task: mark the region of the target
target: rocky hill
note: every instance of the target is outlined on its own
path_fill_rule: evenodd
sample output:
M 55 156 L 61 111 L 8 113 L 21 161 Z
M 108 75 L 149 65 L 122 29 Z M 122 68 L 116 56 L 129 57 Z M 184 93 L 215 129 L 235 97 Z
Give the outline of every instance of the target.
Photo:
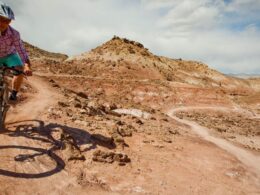
M 68 58 L 68 56 L 64 54 L 59 53 L 55 53 L 44 50 L 32 45 L 27 42 L 23 42 L 27 51 L 28 52 L 31 59 L 45 59 L 43 58 L 48 59 L 46 58 L 51 59 L 58 60 L 62 61 Z
M 242 79 L 240 79 L 229 77 L 217 71 L 210 68 L 205 64 L 201 62 L 178 59 L 172 59 L 165 57 L 154 55 L 140 43 L 115 36 L 110 40 L 94 49 L 89 52 L 84 53 L 78 56 L 71 57 L 66 60 L 66 65 L 62 67 L 59 71 L 63 73 L 77 74 L 95 76 L 104 76 L 108 78 L 131 79 L 139 79 L 160 80 L 173 81 L 208 87 L 222 87 L 230 89 L 235 89 L 239 86 L 241 91 L 251 88 L 250 83 Z
M 254 84 L 248 80 L 230 77 L 210 68 L 205 64 L 201 62 L 184 60 L 182 59 L 172 59 L 165 57 L 154 55 L 140 43 L 115 36 L 112 39 L 90 51 L 77 56 L 69 57 L 67 55 L 47 52 L 25 42 L 27 49 L 34 60 L 35 66 L 38 71 L 49 72 L 56 74 L 62 74 L 79 75 L 93 77 L 101 77 L 117 79 L 144 80 L 156 80 L 178 82 L 191 84 L 196 86 L 224 88 L 230 90 L 235 90 L 234 94 L 242 94 L 250 92 L 253 87 L 255 90 L 259 90 L 259 85 Z
M 68 56 L 64 54 L 59 53 L 55 53 L 44 50 L 32 45 L 27 42 L 23 42 L 28 53 L 30 57 L 31 61 L 33 65 L 33 69 L 38 71 L 45 72 L 49 72 L 49 67 L 53 65 L 54 64 L 60 64 L 65 60 L 69 57 Z
M 77 64 L 77 68 L 82 68 L 82 72 L 84 75 L 84 68 L 88 67 L 88 71 L 94 74 L 97 72 L 100 74 L 108 74 L 107 76 L 132 79 L 159 79 L 171 81 L 189 82 L 193 82 L 192 78 L 194 78 L 194 84 L 196 84 L 196 79 L 206 79 L 203 77 L 209 77 L 214 74 L 214 75 L 224 79 L 223 75 L 211 69 L 209 69 L 207 65 L 199 62 L 189 61 L 185 61 L 181 59 L 172 59 L 154 55 L 140 43 L 123 38 L 120 38 L 115 36 L 109 41 L 89 52 L 69 58 L 66 62 Z M 190 81 L 186 79 L 189 77 Z

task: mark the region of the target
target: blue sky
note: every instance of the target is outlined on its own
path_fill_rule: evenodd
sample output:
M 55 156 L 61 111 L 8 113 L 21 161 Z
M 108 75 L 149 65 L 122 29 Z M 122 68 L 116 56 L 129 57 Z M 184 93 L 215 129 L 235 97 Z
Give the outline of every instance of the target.
M 260 73 L 260 0 L 76 0 L 72 1 L 66 0 L 45 0 L 41 1 L 31 0 L 4 0 L 11 5 L 16 14 L 16 19 L 13 24 L 21 33 L 23 39 L 46 50 L 66 53 L 70 55 L 76 55 L 90 50 L 110 39 L 115 35 L 128 38 L 142 43 L 155 54 L 165 56 L 172 58 L 179 58 L 202 61 L 211 67 L 225 73 Z

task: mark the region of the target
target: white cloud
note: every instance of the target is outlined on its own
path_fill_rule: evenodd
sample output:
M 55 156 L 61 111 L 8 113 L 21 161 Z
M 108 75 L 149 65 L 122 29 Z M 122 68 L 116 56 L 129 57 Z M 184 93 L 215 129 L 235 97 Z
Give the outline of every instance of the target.
M 176 1 L 170 0 L 163 0 L 157 1 L 159 0 L 141 0 L 142 5 L 143 5 L 148 9 L 158 9 L 167 7 L 171 7 L 181 2 L 181 0 L 174 0 Z
M 165 16 L 161 18 L 162 20 L 159 25 L 162 25 L 163 27 L 170 28 L 174 31 L 180 31 L 184 32 L 188 31 L 191 32 L 195 30 L 199 30 L 203 29 L 203 30 L 212 28 L 215 24 L 217 21 L 218 13 L 218 9 L 214 7 L 210 7 L 205 4 L 205 1 L 184 1 L 179 4 L 171 9 Z
M 179 58 L 199 60 L 207 63 L 212 67 L 222 71 L 231 72 L 251 72 L 256 71 L 260 74 L 260 50 L 259 46 L 260 38 L 259 24 L 260 14 L 260 0 L 233 0 L 227 3 L 222 0 L 111 0 L 76 0 L 72 1 L 64 0 L 46 0 L 42 1 L 30 0 L 8 0 L 8 2 L 13 8 L 17 16 L 13 25 L 21 32 L 23 39 L 47 50 L 58 52 L 63 52 L 69 54 L 79 54 L 87 51 L 97 46 L 110 39 L 113 35 L 117 35 L 138 41 L 142 43 L 154 53 L 174 58 Z

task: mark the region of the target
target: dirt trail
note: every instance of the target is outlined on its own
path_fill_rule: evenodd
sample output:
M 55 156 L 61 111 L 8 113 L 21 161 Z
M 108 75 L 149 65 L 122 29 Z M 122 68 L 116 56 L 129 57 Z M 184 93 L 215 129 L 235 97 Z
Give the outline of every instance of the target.
M 13 110 L 14 110 L 15 114 L 9 115 L 7 117 L 6 121 L 7 123 L 14 122 L 21 119 L 22 118 L 23 120 L 34 119 L 39 116 L 40 113 L 44 111 L 50 106 L 57 102 L 58 97 L 58 93 L 54 91 L 54 89 L 50 87 L 47 83 L 42 81 L 39 77 L 30 77 L 28 80 L 29 84 L 38 92 L 30 99 L 30 101 L 24 104 L 16 106 Z
M 105 81 L 103 80 L 110 81 L 118 81 L 118 79 L 117 78 L 113 78 L 109 77 L 107 78 L 95 76 L 96 77 L 92 76 L 87 76 L 75 74 L 60 74 L 44 73 L 36 73 L 37 76 L 50 77 L 61 78 L 59 77 L 66 78 L 80 78 L 89 79 L 98 80 Z M 122 81 L 133 82 L 133 83 L 137 82 L 144 83 L 148 83 L 152 81 L 149 79 L 124 79 L 126 78 L 119 80 Z M 166 80 L 165 82 L 167 82 Z M 178 83 L 177 81 L 176 83 Z
M 225 150 L 236 157 L 239 160 L 247 166 L 248 166 L 250 170 L 256 174 L 259 179 L 260 179 L 260 156 L 258 156 L 247 151 L 239 147 L 234 145 L 227 141 L 223 139 L 215 137 L 209 134 L 209 129 L 206 128 L 201 126 L 194 122 L 176 117 L 174 113 L 181 111 L 187 111 L 197 109 L 205 109 L 214 110 L 229 111 L 233 109 L 224 108 L 210 107 L 186 107 L 184 108 L 175 108 L 169 111 L 168 115 L 179 122 L 183 123 L 190 126 L 193 131 L 194 131 L 200 136 L 206 140 L 211 142 L 215 144 L 219 147 Z M 244 112 L 243 110 L 239 110 L 240 112 Z
M 74 178 L 69 177 L 68 172 L 62 168 L 62 159 L 53 153 L 48 152 L 50 145 L 41 141 L 41 129 L 38 128 L 35 123 L 36 120 L 41 120 L 41 114 L 44 112 L 57 101 L 59 94 L 49 87 L 47 82 L 36 76 L 34 76 L 29 78 L 28 82 L 37 92 L 30 97 L 28 102 L 16 106 L 16 107 L 9 111 L 7 118 L 7 130 L 0 132 L 0 141 L 1 139 L 0 152 L 1 159 L 0 168 L 0 194 L 21 194 L 33 194 L 36 192 L 40 194 L 69 194 L 70 190 L 66 189 L 69 185 L 72 191 L 75 184 Z M 31 156 L 33 157 L 23 161 L 15 160 L 16 158 Z M 34 132 L 32 128 L 36 128 L 38 132 Z

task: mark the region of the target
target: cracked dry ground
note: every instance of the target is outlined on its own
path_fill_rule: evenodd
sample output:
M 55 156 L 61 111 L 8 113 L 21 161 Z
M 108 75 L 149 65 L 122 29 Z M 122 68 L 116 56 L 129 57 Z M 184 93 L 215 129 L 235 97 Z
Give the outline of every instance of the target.
M 115 194 L 234 194 L 259 194 L 259 176 L 230 153 L 199 137 L 191 131 L 190 127 L 174 120 L 162 112 L 157 105 L 166 106 L 171 97 L 164 94 L 171 90 L 170 86 L 164 86 L 159 83 L 116 81 L 107 81 L 88 79 L 84 80 L 73 78 L 46 78 L 34 77 L 30 82 L 34 90 L 24 88 L 24 101 L 9 112 L 7 130 L 1 132 L 0 159 L 0 188 L 1 194 Z M 120 108 L 132 108 L 134 107 L 150 113 L 150 117 L 146 119 L 117 113 L 113 110 Z M 140 92 L 146 93 L 151 89 L 157 89 L 160 95 L 152 95 L 148 93 L 149 101 L 144 100 Z M 138 93 L 128 93 L 138 88 Z M 133 94 L 138 94 L 134 98 Z

